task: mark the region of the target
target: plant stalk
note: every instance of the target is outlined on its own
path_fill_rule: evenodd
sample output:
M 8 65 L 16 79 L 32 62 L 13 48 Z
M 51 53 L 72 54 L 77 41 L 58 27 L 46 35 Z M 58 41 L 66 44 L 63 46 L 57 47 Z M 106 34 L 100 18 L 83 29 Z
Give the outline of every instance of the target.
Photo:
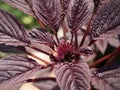
M 91 65 L 88 67 L 92 68 L 96 66 L 102 62 L 107 60 L 108 59 L 113 57 L 120 53 L 120 46 L 111 53 L 99 59 Z
M 31 79 L 25 80 L 28 82 L 36 82 L 48 80 L 55 80 L 53 81 L 57 80 L 53 77 L 42 77 L 44 78 L 39 78 Z
M 68 32 L 67 26 L 66 26 L 64 21 L 63 20 L 62 24 L 64 36 L 64 41 L 68 40 L 67 39 L 66 33 Z
M 77 51 L 78 45 L 78 38 L 77 31 L 74 32 L 75 40 L 75 48 Z

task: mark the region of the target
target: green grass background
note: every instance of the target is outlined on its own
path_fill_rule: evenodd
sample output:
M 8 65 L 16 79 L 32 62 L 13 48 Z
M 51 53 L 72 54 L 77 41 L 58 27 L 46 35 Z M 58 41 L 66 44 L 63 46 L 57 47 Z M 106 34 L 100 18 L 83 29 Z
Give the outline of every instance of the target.
M 16 17 L 22 24 L 25 28 L 25 29 L 29 30 L 36 27 L 40 27 L 39 26 L 35 19 L 32 17 L 26 14 L 25 14 L 17 9 L 13 8 L 0 0 L 0 9 L 2 9 L 6 10 Z

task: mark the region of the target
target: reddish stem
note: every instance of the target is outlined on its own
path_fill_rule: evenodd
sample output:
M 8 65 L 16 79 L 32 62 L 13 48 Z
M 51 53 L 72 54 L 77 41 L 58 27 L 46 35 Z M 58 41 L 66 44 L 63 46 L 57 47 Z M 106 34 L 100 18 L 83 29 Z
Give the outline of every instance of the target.
M 90 24 L 92 19 L 95 14 L 94 12 L 93 14 L 89 22 L 88 21 L 88 26 L 86 31 L 85 32 L 80 44 L 79 47 L 83 46 L 85 40 L 90 31 Z
M 95 62 L 91 65 L 88 67 L 92 68 L 96 66 L 102 62 L 117 55 L 119 52 L 120 54 L 120 46 L 111 53 L 101 58 Z
M 74 32 L 75 40 L 75 49 L 79 48 L 78 47 L 78 40 L 77 31 Z
M 60 42 L 56 33 L 55 35 L 58 45 Z
M 31 79 L 25 80 L 28 82 L 37 82 L 41 81 L 50 80 L 54 81 L 57 80 L 53 77 L 42 77 L 44 78 L 39 78 Z
M 106 62 L 107 63 L 103 66 L 107 66 L 110 65 L 113 61 L 113 59 L 118 55 L 116 55 L 112 57 Z
M 38 20 L 37 20 L 41 28 L 46 29 L 46 28 L 42 22 Z
M 98 40 L 94 40 L 90 41 L 91 42 L 87 45 L 90 46 L 96 42 Z
M 34 11 L 34 10 L 31 9 L 34 15 L 34 17 L 37 21 L 39 24 L 41 28 L 46 29 L 45 24 L 44 26 L 43 22 L 40 21 L 36 15 Z
M 71 32 L 71 37 L 70 44 L 74 43 L 73 42 L 73 34 Z
M 88 30 L 87 30 L 84 35 L 79 46 L 80 47 L 83 45 L 85 40 L 88 33 Z
M 66 26 L 64 21 L 63 20 L 62 24 L 64 36 L 64 41 L 68 40 L 67 39 L 66 33 L 68 32 L 67 26 Z
M 55 46 L 57 47 L 58 46 L 56 42 L 54 41 Z
M 83 37 L 79 46 L 80 47 L 83 45 L 86 38 L 90 31 L 90 25 L 91 19 L 88 25 L 87 30 L 85 32 Z

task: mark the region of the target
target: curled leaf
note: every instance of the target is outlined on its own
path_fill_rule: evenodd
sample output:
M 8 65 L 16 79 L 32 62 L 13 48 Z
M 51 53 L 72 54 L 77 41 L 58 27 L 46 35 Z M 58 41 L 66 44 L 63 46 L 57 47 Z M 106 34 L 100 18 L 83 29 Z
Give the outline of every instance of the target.
M 112 37 L 115 36 L 115 35 L 120 33 L 120 29 L 119 31 L 120 27 L 120 0 L 106 0 L 101 6 L 98 10 L 96 14 L 93 18 L 92 23 L 91 21 L 91 26 L 90 30 L 91 28 L 91 34 L 90 32 L 91 39 L 103 39 L 108 37 Z
M 71 31 L 76 31 L 80 29 L 81 29 L 82 26 L 88 24 L 88 21 L 89 23 L 91 16 L 92 18 L 92 14 L 94 9 L 94 5 L 93 0 L 71 0 L 70 4 L 68 8 L 67 18 L 68 24 L 68 26 L 73 30 Z
M 60 0 L 32 0 L 32 2 L 33 10 L 37 18 L 41 21 L 51 29 L 52 29 L 55 34 L 57 32 L 60 25 L 61 20 L 62 18 L 61 17 L 62 11 L 61 7 Z
M 61 90 L 89 90 L 90 86 L 89 88 L 90 80 L 90 74 L 89 69 L 87 63 L 81 60 L 74 62 L 69 63 L 71 62 L 66 62 L 60 63 L 55 66 L 55 73 L 58 85 L 60 86 Z
M 15 17 L 10 14 L 7 12 L 3 10 L 0 10 L 0 44 L 3 44 L 13 46 L 25 46 L 25 45 L 30 43 L 30 42 L 26 33 L 22 26 Z
M 26 57 L 27 56 L 25 56 L 15 55 L 11 56 L 4 58 L 1 60 L 0 61 L 0 90 L 18 90 L 13 88 L 16 86 L 18 86 L 24 83 L 23 82 L 28 79 L 36 73 L 41 67 L 38 63 L 31 59 Z

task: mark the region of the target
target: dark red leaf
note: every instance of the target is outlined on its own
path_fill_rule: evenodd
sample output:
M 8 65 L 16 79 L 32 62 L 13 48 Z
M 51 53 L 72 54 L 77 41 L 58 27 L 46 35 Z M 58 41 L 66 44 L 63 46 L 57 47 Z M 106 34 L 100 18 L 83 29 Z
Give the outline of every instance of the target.
M 102 68 L 98 70 L 94 71 L 92 79 L 92 81 L 91 81 L 93 86 L 97 89 L 102 90 L 119 90 L 120 88 L 120 81 L 119 83 L 120 79 L 120 65 L 118 64 L 112 64 L 112 65 Z
M 30 9 L 31 0 L 1 0 L 4 2 L 8 4 L 13 7 L 17 8 L 25 13 L 30 15 L 33 16 L 34 16 L 34 15 L 31 8 Z
M 73 31 L 75 31 L 81 29 L 82 26 L 88 24 L 88 22 L 89 22 L 92 15 L 94 9 L 94 5 L 93 0 L 71 0 L 68 10 L 67 17 L 68 24 L 69 26 L 72 30 Z
M 38 28 L 35 29 L 31 30 L 33 31 L 30 31 L 29 35 L 32 41 L 36 43 L 43 44 L 47 45 L 53 48 L 54 46 L 54 44 L 53 35 L 46 31 L 46 30 Z
M 103 39 L 107 37 L 111 37 L 115 35 L 120 33 L 119 28 L 120 30 L 120 0 L 105 0 L 105 2 L 101 5 L 96 14 L 93 18 L 92 22 L 91 23 L 91 32 L 90 36 L 91 34 L 91 39 Z
M 32 0 L 32 2 L 33 10 L 37 18 L 41 21 L 51 29 L 52 29 L 55 34 L 57 32 L 62 18 L 61 19 L 62 10 L 60 2 L 60 0 Z
M 70 2 L 72 0 L 60 0 L 61 2 L 62 8 L 64 13 L 66 13 L 67 10 Z
M 30 42 L 26 33 L 22 26 L 15 17 L 10 14 L 7 12 L 3 10 L 0 10 L 0 44 L 3 44 L 13 46 L 23 46 L 30 43 Z
M 90 75 L 89 68 L 86 62 L 81 60 L 74 62 L 66 62 L 60 63 L 55 66 L 55 73 L 58 85 L 60 86 L 61 90 L 89 90 L 90 86 L 89 88 L 90 80 Z
M 24 83 L 26 79 L 27 80 L 28 79 L 35 74 L 38 70 L 42 68 L 38 63 L 31 59 L 26 57 L 27 56 L 13 55 L 15 56 L 10 56 L 1 60 L 0 61 L 0 90 L 17 90 L 19 89 L 15 89 L 15 87 L 20 85 Z

